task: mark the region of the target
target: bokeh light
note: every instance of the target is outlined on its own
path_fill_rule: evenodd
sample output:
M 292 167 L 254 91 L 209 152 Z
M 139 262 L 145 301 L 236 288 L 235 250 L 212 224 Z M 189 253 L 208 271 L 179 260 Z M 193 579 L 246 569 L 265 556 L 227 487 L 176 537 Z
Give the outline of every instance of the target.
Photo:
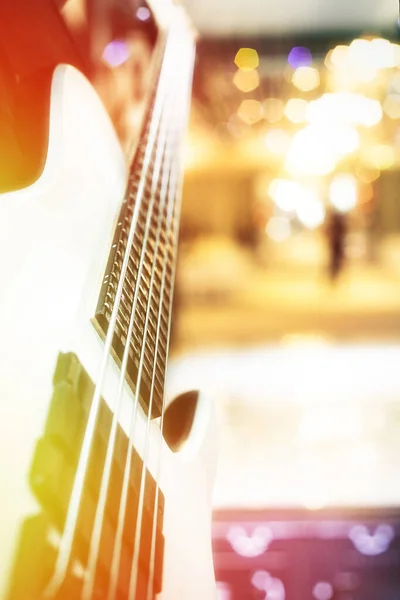
M 384 112 L 392 119 L 400 119 L 400 94 L 389 94 L 384 101 L 383 106 Z
M 230 600 L 232 599 L 231 590 L 230 586 L 227 583 L 223 582 L 216 582 L 217 600 Z
M 115 68 L 125 63 L 129 59 L 130 53 L 129 48 L 126 42 L 118 40 L 115 40 L 107 44 L 103 52 L 103 59 L 110 67 Z
M 391 92 L 399 93 L 400 95 L 400 73 L 397 72 L 391 77 L 390 82 L 390 89 L 393 91 Z
M 275 123 L 279 121 L 283 118 L 285 105 L 281 99 L 271 97 L 267 98 L 263 101 L 264 113 L 264 117 L 267 121 L 271 123 Z
M 394 165 L 395 161 L 395 151 L 390 145 L 380 144 L 375 145 L 363 147 L 361 151 L 361 156 L 364 163 L 369 167 L 379 170 L 383 170 L 388 169 Z
M 268 151 L 272 154 L 278 156 L 285 156 L 291 144 L 291 137 L 288 132 L 283 129 L 277 128 L 273 128 L 268 131 L 265 136 L 265 146 Z
M 328 65 L 332 65 L 338 68 L 346 68 L 348 61 L 349 51 L 349 47 L 345 45 L 338 45 L 332 50 L 328 54 L 329 59 L 328 61 Z
M 279 209 L 285 212 L 291 212 L 295 210 L 299 200 L 301 201 L 302 196 L 304 192 L 303 187 L 298 182 L 281 179 L 275 179 L 270 183 L 268 191 L 270 196 L 273 200 Z
M 372 39 L 356 39 L 351 42 L 349 46 L 339 45 L 328 53 L 324 64 L 335 74 L 334 80 L 337 87 L 352 89 L 356 87 L 358 83 L 365 84 L 372 84 L 377 78 L 381 70 L 392 68 L 399 64 L 399 53 L 397 45 L 392 43 L 388 40 L 380 38 Z
M 266 227 L 266 233 L 269 238 L 274 241 L 279 243 L 284 241 L 290 237 L 291 233 L 291 227 L 290 222 L 288 218 L 284 216 L 273 216 L 269 221 Z
M 237 139 L 241 139 L 248 131 L 250 126 L 241 119 L 236 113 L 230 116 L 228 121 L 225 125 L 226 129 L 233 137 Z
M 350 44 L 348 52 L 348 61 L 354 66 L 362 69 L 364 67 L 375 69 L 374 61 L 370 59 L 372 59 L 373 55 L 371 46 L 369 40 L 363 39 L 354 39 Z
M 258 54 L 256 50 L 251 48 L 241 48 L 237 53 L 234 60 L 235 63 L 238 68 L 244 71 L 247 71 L 255 69 L 259 66 L 259 58 Z
M 265 594 L 265 598 L 269 598 L 272 600 L 285 600 L 286 597 L 284 584 L 280 579 L 273 577 L 266 571 L 256 571 L 252 577 L 252 583 L 255 588 Z
M 316 192 L 311 189 L 305 189 L 302 197 L 296 208 L 296 213 L 299 220 L 307 229 L 315 229 L 320 226 L 321 226 L 325 219 L 325 209 Z
M 312 64 L 312 56 L 311 52 L 308 48 L 300 46 L 295 46 L 290 52 L 288 57 L 288 61 L 291 66 L 296 69 L 300 67 L 310 67 Z
M 357 165 L 355 173 L 360 180 L 365 183 L 369 184 L 377 180 L 380 176 L 381 172 L 379 169 L 372 167 L 367 167 L 363 165 Z
M 334 177 L 330 185 L 329 194 L 330 201 L 334 208 L 343 213 L 348 212 L 355 208 L 357 204 L 358 192 L 358 187 L 356 178 L 351 174 L 339 174 Z
M 375 531 L 371 532 L 363 525 L 356 525 L 349 531 L 349 537 L 358 551 L 365 556 L 378 556 L 384 553 L 388 550 L 395 535 L 393 528 L 390 525 L 382 524 L 377 527 Z
M 285 107 L 285 115 L 287 119 L 294 123 L 302 123 L 306 121 L 306 116 L 308 104 L 306 100 L 298 98 L 289 99 Z
M 280 179 L 275 179 L 270 183 L 268 193 L 278 208 L 283 211 L 289 213 L 295 212 L 300 222 L 307 228 L 314 229 L 323 223 L 325 216 L 325 209 L 319 198 L 318 193 L 312 188 L 295 181 Z
M 332 172 L 335 168 L 336 153 L 320 128 L 310 126 L 297 132 L 293 138 L 290 148 L 287 154 L 285 165 L 286 170 L 292 175 L 326 175 Z
M 251 99 L 242 101 L 238 109 L 237 113 L 240 118 L 244 123 L 251 124 L 257 123 L 259 121 L 263 118 L 263 108 L 261 103 L 256 100 Z
M 329 93 L 324 94 L 319 98 L 309 103 L 307 111 L 307 118 L 309 122 L 315 124 L 334 123 L 352 125 L 363 125 L 367 127 L 371 127 L 379 123 L 382 118 L 382 108 L 379 101 L 369 98 L 360 94 L 345 92 Z
M 136 14 L 139 20 L 143 21 L 144 22 L 149 20 L 151 16 L 151 12 L 150 12 L 149 8 L 148 8 L 144 6 L 140 6 L 137 10 Z
M 395 46 L 385 39 L 379 38 L 375 38 L 370 41 L 371 53 L 371 57 L 376 68 L 382 69 L 391 68 L 396 66 L 398 60 L 396 55 Z
M 243 527 L 235 526 L 230 528 L 227 534 L 227 539 L 235 552 L 241 556 L 248 558 L 253 558 L 263 555 L 268 548 L 273 539 L 273 535 L 269 527 L 265 526 L 255 527 L 250 536 Z
M 328 582 L 319 582 L 314 585 L 313 591 L 313 595 L 316 600 L 330 600 L 333 598 L 334 592 L 332 585 Z
M 320 84 L 320 78 L 318 70 L 314 68 L 310 67 L 299 67 L 294 73 L 292 79 L 293 84 L 301 91 L 306 92 L 316 89 Z
M 260 83 L 260 78 L 259 73 L 255 70 L 248 70 L 244 71 L 239 69 L 235 74 L 233 80 L 234 85 L 241 91 L 247 93 L 252 91 L 259 87 Z

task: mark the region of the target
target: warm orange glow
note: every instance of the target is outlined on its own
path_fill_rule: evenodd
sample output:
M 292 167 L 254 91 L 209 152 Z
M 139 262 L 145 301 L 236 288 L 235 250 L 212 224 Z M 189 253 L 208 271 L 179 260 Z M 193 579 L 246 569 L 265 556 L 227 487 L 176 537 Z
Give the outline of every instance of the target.
M 71 0 L 65 3 L 62 9 L 62 13 L 66 20 L 68 24 L 74 28 L 77 28 L 86 24 L 87 17 L 86 12 L 85 3 L 80 0 Z
M 367 165 L 376 169 L 383 170 L 387 169 L 393 166 L 395 162 L 395 154 L 394 150 L 391 146 L 382 144 L 378 144 L 373 146 L 368 146 L 362 149 L 362 159 Z
M 283 118 L 284 112 L 284 103 L 281 99 L 270 97 L 272 98 L 267 98 L 263 101 L 264 113 L 264 117 L 268 122 L 273 123 L 277 122 Z
M 385 113 L 392 119 L 400 119 L 400 94 L 390 94 L 385 100 L 383 104 L 383 108 Z
M 374 194 L 373 187 L 371 183 L 367 183 L 362 186 L 360 190 L 359 203 L 361 204 L 365 204 L 373 200 Z
M 204 166 L 213 162 L 218 154 L 218 144 L 215 138 L 216 137 L 204 135 L 200 129 L 192 128 L 191 132 L 185 137 L 183 154 L 184 160 L 184 167 L 186 171 L 195 170 L 200 168 L 204 168 Z
M 290 222 L 288 218 L 283 216 L 275 216 L 270 219 L 266 227 L 266 233 L 269 238 L 277 243 L 282 242 L 289 238 L 291 233 L 291 229 Z
M 249 124 L 253 124 L 261 120 L 263 116 L 263 109 L 262 105 L 259 101 L 255 100 L 244 100 L 240 105 L 237 113 L 241 120 L 245 123 Z
M 359 179 L 363 182 L 368 184 L 371 183 L 375 181 L 379 178 L 381 173 L 380 170 L 372 167 L 367 168 L 359 165 L 356 169 L 356 174 Z
M 239 69 L 236 73 L 233 79 L 233 83 L 239 90 L 246 93 L 254 90 L 259 87 L 260 83 L 260 77 L 257 71 L 255 70 L 244 71 Z

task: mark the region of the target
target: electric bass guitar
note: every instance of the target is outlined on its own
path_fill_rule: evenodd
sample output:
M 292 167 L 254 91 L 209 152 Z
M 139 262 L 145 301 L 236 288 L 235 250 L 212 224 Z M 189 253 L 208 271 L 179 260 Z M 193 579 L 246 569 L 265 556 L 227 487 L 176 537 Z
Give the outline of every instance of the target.
M 211 500 L 215 440 L 212 405 L 197 392 L 186 392 L 171 402 L 164 399 L 178 233 L 182 169 L 182 138 L 187 121 L 194 54 L 194 37 L 181 7 L 164 0 L 142 5 L 141 20 L 152 18 L 157 27 L 149 86 L 143 100 L 137 137 L 127 143 L 110 118 L 119 111 L 107 111 L 92 83 L 77 67 L 65 62 L 54 65 L 48 80 L 43 72 L 29 72 L 30 87 L 20 87 L 25 80 L 11 53 L 0 64 L 1 165 L 0 170 L 0 491 L 0 600 L 154 600 L 214 600 L 216 596 L 211 550 Z M 120 39 L 108 45 L 108 71 L 122 60 L 130 45 Z M 28 140 L 39 128 L 32 105 L 40 100 L 45 126 L 40 137 L 44 148 Z M 15 47 L 24 47 L 23 27 L 9 21 L 7 31 L 19 31 Z M 37 95 L 25 92 L 38 81 L 48 81 Z M 18 109 L 18 89 L 24 89 L 25 111 Z

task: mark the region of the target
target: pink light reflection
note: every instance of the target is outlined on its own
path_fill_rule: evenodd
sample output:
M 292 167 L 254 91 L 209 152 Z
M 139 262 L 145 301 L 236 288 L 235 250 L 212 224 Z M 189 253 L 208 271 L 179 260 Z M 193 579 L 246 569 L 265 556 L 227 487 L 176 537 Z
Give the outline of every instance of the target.
M 366 527 L 362 525 L 357 525 L 352 528 L 349 533 L 349 537 L 358 551 L 362 554 L 368 556 L 377 556 L 387 551 L 395 535 L 393 528 L 389 525 L 378 525 L 374 533 L 370 533 Z
M 144 21 L 146 21 L 150 19 L 151 15 L 150 11 L 147 7 L 141 6 L 143 7 L 139 7 L 136 13 L 137 16 L 139 20 Z
M 128 60 L 130 55 L 129 49 L 127 44 L 123 41 L 114 40 L 108 44 L 105 48 L 103 52 L 103 58 L 108 65 L 113 68 L 120 66 Z
M 274 578 L 266 571 L 256 571 L 252 578 L 252 583 L 255 588 L 265 593 L 265 600 L 285 600 L 285 588 L 283 583 L 279 578 Z
M 216 583 L 217 591 L 217 596 L 218 600 L 230 600 L 232 599 L 231 590 L 230 586 L 227 584 L 223 582 L 218 582 Z
M 252 534 L 248 535 L 244 528 L 239 526 L 232 526 L 227 533 L 227 538 L 235 552 L 242 556 L 250 558 L 261 556 L 267 550 L 269 545 L 273 539 L 273 535 L 269 527 L 263 526 L 258 526 L 253 530 Z

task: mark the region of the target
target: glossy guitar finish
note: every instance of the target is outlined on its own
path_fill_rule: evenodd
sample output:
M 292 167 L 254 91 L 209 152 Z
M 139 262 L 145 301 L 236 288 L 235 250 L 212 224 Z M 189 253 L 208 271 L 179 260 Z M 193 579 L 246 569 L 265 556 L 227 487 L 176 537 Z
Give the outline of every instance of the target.
M 117 220 L 126 187 L 128 170 L 123 152 L 107 114 L 90 84 L 76 69 L 62 64 L 55 71 L 51 88 L 49 144 L 45 168 L 39 179 L 28 188 L 0 195 L 0 261 L 1 275 L 0 310 L 0 483 L 2 494 L 0 517 L 0 599 L 24 600 L 10 596 L 21 527 L 25 519 L 40 512 L 41 508 L 29 485 L 29 476 L 36 445 L 44 430 L 53 388 L 53 375 L 60 352 L 75 353 L 94 384 L 98 379 L 105 345 L 91 322 L 95 311 Z M 161 600 L 212 600 L 216 595 L 211 552 L 210 510 L 215 458 L 215 437 L 212 405 L 200 396 L 190 434 L 182 449 L 175 453 L 163 442 L 160 487 L 165 499 L 164 527 L 165 547 Z M 119 366 L 109 359 L 101 395 L 112 411 L 118 387 Z M 151 424 L 148 468 L 156 479 L 157 473 L 159 428 L 154 420 Z M 120 425 L 128 436 L 134 394 L 126 384 L 123 393 Z M 174 100 L 166 87 L 170 106 L 175 106 L 174 119 L 185 119 L 187 96 L 180 83 Z M 142 457 L 147 418 L 139 407 L 134 447 Z M 188 35 L 182 25 L 175 50 L 175 61 L 186 52 L 189 57 L 192 50 Z M 24 584 L 27 598 L 31 598 L 28 572 Z M 182 61 L 189 82 L 190 60 Z M 178 80 L 177 70 L 171 69 L 167 75 Z

